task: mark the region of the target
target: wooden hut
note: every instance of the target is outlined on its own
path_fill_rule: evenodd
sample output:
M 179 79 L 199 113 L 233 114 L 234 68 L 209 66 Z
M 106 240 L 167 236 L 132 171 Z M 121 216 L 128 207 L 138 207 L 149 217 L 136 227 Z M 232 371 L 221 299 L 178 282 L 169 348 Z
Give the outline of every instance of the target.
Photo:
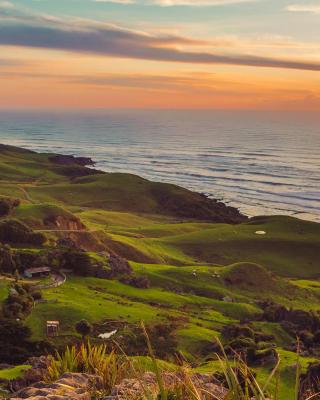
M 47 336 L 49 337 L 53 337 L 58 335 L 59 331 L 60 324 L 59 321 L 47 321 L 47 326 L 46 324 L 47 332 Z

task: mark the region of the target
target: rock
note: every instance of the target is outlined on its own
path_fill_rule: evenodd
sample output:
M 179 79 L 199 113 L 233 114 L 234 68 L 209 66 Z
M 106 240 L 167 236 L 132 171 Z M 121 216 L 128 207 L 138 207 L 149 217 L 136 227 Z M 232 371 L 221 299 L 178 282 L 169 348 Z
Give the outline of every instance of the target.
M 15 366 L 13 366 L 9 364 L 4 363 L 0 364 L 0 370 L 10 369 L 14 367 Z
M 86 230 L 86 226 L 82 223 L 80 219 L 74 216 L 70 217 L 62 216 L 49 216 L 43 221 L 45 225 L 49 227 L 49 228 L 63 230 L 70 231 L 68 230 L 78 231 L 82 231 Z
M 134 399 L 143 397 L 146 391 L 156 396 L 159 391 L 155 374 L 149 372 L 144 374 L 141 380 L 133 379 L 124 379 L 120 385 L 115 386 L 110 395 L 104 398 L 103 400 L 127 400 L 131 398 Z M 212 375 L 197 374 L 191 377 L 193 383 L 197 389 L 202 398 L 208 400 L 223 400 L 227 394 L 227 390 L 220 385 Z M 181 378 L 179 374 L 169 373 L 164 373 L 162 376 L 166 387 L 174 387 L 181 384 Z M 143 383 L 143 388 L 141 383 L 141 382 Z
M 96 273 L 96 277 L 100 279 L 111 279 L 112 275 L 111 270 L 106 268 L 103 268 L 99 269 Z
M 52 384 L 48 384 L 42 381 L 38 382 L 15 393 L 11 400 L 21 400 L 23 399 L 36 400 L 48 399 L 51 400 L 91 400 L 91 390 L 94 388 L 101 389 L 102 385 L 101 379 L 99 377 L 91 375 L 78 373 L 65 373 L 59 380 Z
M 121 257 L 115 254 L 111 253 L 109 257 L 109 264 L 111 268 L 111 274 L 112 276 L 125 275 L 131 275 L 132 273 L 132 269 L 128 261 Z
M 41 381 L 43 376 L 46 371 L 48 366 L 50 363 L 50 357 L 44 356 L 39 357 L 33 357 L 29 358 L 27 364 L 31 365 L 32 368 L 25 371 L 22 377 L 20 377 L 10 382 L 10 390 L 17 392 L 22 390 L 27 387 L 33 385 L 37 385 Z
M 50 161 L 56 164 L 63 165 L 72 165 L 87 166 L 91 166 L 95 165 L 94 161 L 90 158 L 86 157 L 76 157 L 72 155 L 53 155 L 55 156 L 50 156 L 49 159 Z

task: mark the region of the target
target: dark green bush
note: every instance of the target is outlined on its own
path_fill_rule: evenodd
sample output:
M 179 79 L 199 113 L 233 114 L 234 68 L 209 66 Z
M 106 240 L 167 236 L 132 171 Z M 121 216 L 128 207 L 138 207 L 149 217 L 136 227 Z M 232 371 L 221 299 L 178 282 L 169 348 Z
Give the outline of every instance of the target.
M 33 298 L 24 287 L 18 284 L 14 284 L 9 290 L 9 294 L 3 305 L 3 315 L 7 318 L 18 319 L 22 319 L 30 313 L 32 309 L 34 302 Z
M 77 333 L 79 333 L 82 337 L 83 339 L 87 336 L 92 332 L 92 326 L 88 321 L 83 319 L 84 320 L 79 321 L 75 326 Z
M 39 291 L 35 291 L 31 293 L 31 295 L 34 301 L 41 300 L 42 298 L 42 293 Z
M 13 208 L 18 207 L 20 204 L 20 200 L 18 199 L 4 198 L 0 198 L 0 217 L 5 217 L 9 215 Z
M 10 202 L 5 199 L 0 199 L 0 217 L 4 217 L 8 215 L 10 215 L 9 214 L 11 210 Z
M 46 241 L 46 237 L 40 233 L 34 233 L 28 226 L 17 220 L 11 219 L 0 222 L 0 242 L 4 243 L 23 244 L 42 245 Z
M 172 359 L 176 353 L 178 344 L 176 335 L 177 323 L 163 323 L 147 326 L 146 328 L 156 357 L 163 359 Z M 126 354 L 131 355 L 148 355 L 148 350 L 145 336 L 140 327 L 134 326 L 128 326 L 123 329 L 118 331 L 117 341 Z
M 17 267 L 15 258 L 13 253 L 9 245 L 3 245 L 5 246 L 0 245 L 0 272 L 13 274 Z
M 35 342 L 30 340 L 31 332 L 29 328 L 24 325 L 21 321 L 17 321 L 13 319 L 0 318 L 0 359 L 2 363 L 19 364 L 26 362 L 29 357 L 43 355 L 54 350 L 51 345 L 46 342 Z
M 72 269 L 74 273 L 75 273 L 82 276 L 90 276 L 93 272 L 93 267 L 91 259 L 91 257 L 85 252 L 73 250 L 70 250 L 65 252 L 62 257 L 63 257 L 63 261 L 62 263 L 68 268 Z

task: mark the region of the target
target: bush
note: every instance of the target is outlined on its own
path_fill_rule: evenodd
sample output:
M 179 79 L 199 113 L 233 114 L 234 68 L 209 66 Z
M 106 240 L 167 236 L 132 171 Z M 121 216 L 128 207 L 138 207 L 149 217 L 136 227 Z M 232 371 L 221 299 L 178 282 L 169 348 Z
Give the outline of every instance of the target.
M 252 328 L 246 325 L 233 324 L 231 325 L 226 325 L 223 329 L 222 334 L 225 339 L 233 339 L 241 337 L 248 338 L 252 338 L 252 340 L 255 336 L 255 333 Z
M 9 215 L 13 208 L 18 207 L 20 204 L 20 200 L 18 199 L 5 198 L 1 198 L 0 201 L 0 217 L 5 217 Z
M 99 389 L 103 389 L 103 394 L 107 395 L 111 394 L 112 389 L 124 379 L 128 374 L 130 364 L 124 358 L 119 356 L 113 351 L 110 353 L 107 352 L 107 348 L 105 344 L 94 346 L 87 344 L 82 344 L 79 349 L 77 346 L 67 347 L 64 353 L 55 355 L 57 357 L 52 358 L 46 374 L 44 378 L 48 382 L 53 382 L 60 378 L 65 372 L 79 372 L 97 376 L 100 378 Z M 101 392 L 99 398 L 100 398 L 102 393 Z
M 314 343 L 314 335 L 310 332 L 307 330 L 303 330 L 298 333 L 299 340 L 300 339 L 304 345 L 308 348 L 312 347 Z
M 1 272 L 13 274 L 16 269 L 16 262 L 10 246 L 7 245 L 3 246 L 0 245 L 0 270 Z
M 256 348 L 256 344 L 254 340 L 250 338 L 236 338 L 229 343 L 229 347 L 233 350 L 238 351 L 240 351 L 244 349 L 253 348 L 255 349 Z
M 301 375 L 300 378 L 300 399 L 304 399 L 303 393 L 308 393 L 309 395 L 313 393 L 320 393 L 320 363 L 313 363 L 309 365 L 306 373 Z M 314 399 L 318 399 L 317 395 Z
M 31 335 L 30 329 L 22 324 L 22 323 L 15 320 L 3 319 L 3 317 L 0 321 L 0 358 L 2 362 L 10 363 L 21 362 L 28 358 L 30 354 L 26 348 L 29 347 L 27 343 Z
M 32 309 L 34 302 L 33 298 L 25 289 L 25 288 L 18 284 L 14 284 L 9 290 L 9 294 L 3 305 L 3 315 L 7 318 L 17 319 L 22 319 L 30 313 Z
M 79 333 L 82 337 L 83 339 L 87 336 L 92 332 L 92 326 L 88 321 L 83 319 L 77 323 L 75 327 L 78 334 Z
M 34 301 L 41 300 L 42 298 L 42 293 L 39 291 L 35 291 L 31 293 L 31 295 Z
M 111 268 L 111 273 L 112 277 L 131 275 L 132 273 L 132 269 L 130 265 L 127 260 L 115 254 L 110 254 L 109 259 L 109 264 Z
M 9 202 L 5 199 L 0 199 L 0 217 L 4 217 L 8 215 L 9 215 L 10 211 L 11 211 L 11 207 Z
M 42 245 L 46 241 L 46 237 L 40 233 L 35 233 L 26 225 L 17 220 L 11 219 L 9 220 L 5 220 L 0 223 L 0 242 L 4 243 L 23 244 Z
M 62 255 L 62 259 L 61 264 L 66 266 L 68 268 L 72 269 L 74 273 L 75 273 L 82 276 L 89 276 L 93 274 L 93 268 L 94 270 L 90 256 L 85 252 L 73 250 L 70 250 L 65 252 Z
M 120 281 L 125 284 L 130 285 L 137 288 L 142 289 L 146 289 L 150 288 L 150 282 L 148 278 L 147 277 L 132 276 L 128 276 L 121 278 Z
M 176 334 L 177 324 L 173 323 L 161 323 L 159 324 L 151 325 L 147 326 L 147 331 L 156 357 L 163 359 L 171 359 L 177 351 L 177 346 L 178 344 Z M 139 356 L 148 354 L 148 349 L 146 345 L 146 338 L 140 327 L 132 326 L 126 327 L 120 332 L 117 338 L 117 341 L 126 354 Z
M 0 318 L 0 359 L 2 363 L 15 364 L 20 364 L 24 363 L 32 356 L 36 356 L 38 357 L 46 353 L 51 352 L 54 350 L 50 343 L 43 341 L 38 342 L 30 340 L 31 332 L 29 328 L 24 325 L 21 321 L 17 321 L 13 319 Z

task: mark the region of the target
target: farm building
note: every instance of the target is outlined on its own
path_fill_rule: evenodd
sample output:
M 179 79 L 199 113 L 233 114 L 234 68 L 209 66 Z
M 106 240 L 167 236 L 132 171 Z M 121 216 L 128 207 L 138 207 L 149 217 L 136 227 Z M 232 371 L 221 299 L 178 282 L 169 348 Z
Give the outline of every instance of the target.
M 24 276 L 27 278 L 32 278 L 48 276 L 50 274 L 51 270 L 49 267 L 36 267 L 34 268 L 30 268 L 25 270 L 24 272 Z

